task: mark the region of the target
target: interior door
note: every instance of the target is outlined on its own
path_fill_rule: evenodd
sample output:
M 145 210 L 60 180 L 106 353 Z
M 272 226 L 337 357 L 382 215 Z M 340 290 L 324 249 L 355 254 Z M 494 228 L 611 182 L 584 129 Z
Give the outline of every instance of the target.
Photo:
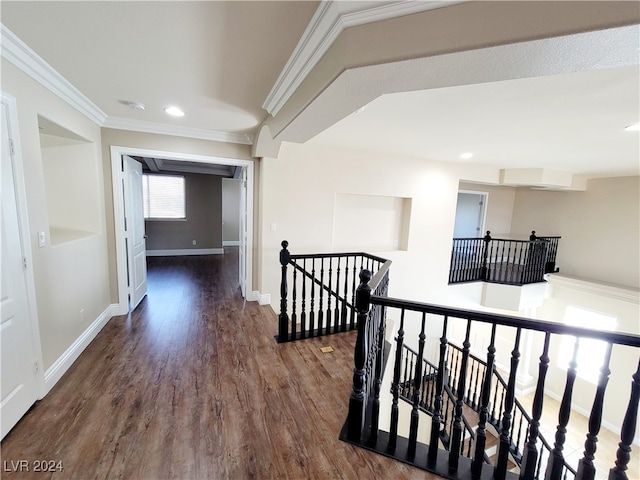
M 239 208 L 240 220 L 239 224 L 240 228 L 239 239 L 239 282 L 243 298 L 246 298 L 246 259 L 247 231 L 247 168 L 243 166 L 240 185 L 240 197 Z
M 458 196 L 455 220 L 454 233 L 454 238 L 478 238 L 483 237 L 483 229 L 486 201 L 486 194 L 482 193 L 467 193 L 459 192 Z
M 8 109 L 6 104 L 1 102 L 2 108 L 1 171 L 1 238 L 0 242 L 1 268 L 0 293 L 1 389 L 0 414 L 1 433 L 2 439 L 26 412 L 37 399 L 37 366 L 34 348 L 32 327 L 30 323 L 25 266 L 21 240 L 12 161 L 12 144 L 10 139 Z
M 129 300 L 130 310 L 135 309 L 147 292 L 146 240 L 143 203 L 142 176 L 142 164 L 129 156 L 123 156 L 124 183 L 123 188 L 124 195 L 125 229 L 129 291 Z

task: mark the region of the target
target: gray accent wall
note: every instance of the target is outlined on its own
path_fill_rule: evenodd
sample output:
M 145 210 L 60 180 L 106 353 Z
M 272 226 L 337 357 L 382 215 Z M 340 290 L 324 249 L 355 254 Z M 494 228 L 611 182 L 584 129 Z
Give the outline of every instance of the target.
M 157 220 L 146 220 L 145 225 L 147 237 L 147 250 L 218 249 L 222 249 L 222 177 L 213 175 L 195 174 L 181 174 L 185 176 L 186 204 L 186 220 L 161 221 Z M 195 239 L 197 245 L 192 245 Z

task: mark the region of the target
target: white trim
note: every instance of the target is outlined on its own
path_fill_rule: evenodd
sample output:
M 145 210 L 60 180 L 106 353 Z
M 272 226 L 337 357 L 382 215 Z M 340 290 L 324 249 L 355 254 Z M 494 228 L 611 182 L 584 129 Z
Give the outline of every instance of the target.
M 256 301 L 261 305 L 270 305 L 271 301 L 271 297 L 270 294 L 263 294 L 258 291 L 251 291 L 247 296 L 247 300 L 250 301 Z
M 179 136 L 184 137 L 201 139 L 220 142 L 247 145 L 251 145 L 253 141 L 253 137 L 247 134 L 233 133 L 185 127 L 167 124 L 162 124 L 151 122 L 115 117 L 108 117 L 101 126 L 108 128 L 157 134 Z
M 28 46 L 6 27 L 0 23 L 1 41 L 2 47 L 0 51 L 1 56 L 17 67 L 24 73 L 73 107 L 99 126 L 106 120 L 107 115 Z
M 146 250 L 146 256 L 177 256 L 200 255 L 215 255 L 224 254 L 224 248 L 210 248 L 206 249 L 175 249 L 153 250 Z
M 566 276 L 559 274 L 546 274 L 545 279 L 550 286 L 554 287 L 564 288 L 589 294 L 603 297 L 619 301 L 627 302 L 636 305 L 640 304 L 640 291 L 634 289 L 602 283 Z
M 26 281 L 27 305 L 27 313 L 30 324 L 32 335 L 31 339 L 34 353 L 34 360 L 38 365 L 43 366 L 43 359 L 36 294 L 34 268 L 34 259 L 30 241 L 31 237 L 27 205 L 26 184 L 23 166 L 22 151 L 16 99 L 4 92 L 0 92 L 0 101 L 6 105 L 8 114 L 8 126 L 10 137 L 13 141 L 14 153 L 12 158 L 13 178 L 20 233 L 20 241 L 22 253 L 26 261 L 25 277 Z M 45 394 L 45 384 L 43 367 L 36 374 L 36 386 L 38 398 L 42 398 Z
M 621 431 L 621 428 L 605 420 L 601 420 L 601 425 L 608 430 L 616 434 L 620 435 Z M 571 403 L 571 410 L 575 411 L 589 419 L 591 412 L 585 409 Z M 562 396 L 554 392 L 545 390 L 544 395 L 549 397 L 561 403 L 562 401 Z M 633 443 L 640 446 L 640 437 L 636 436 L 633 441 Z
M 236 144 L 251 145 L 253 141 L 252 135 L 247 134 L 233 133 L 161 124 L 109 116 L 58 72 L 33 50 L 5 26 L 0 23 L 1 43 L 0 55 L 19 69 L 24 73 L 84 115 L 100 127 L 193 138 Z
M 240 241 L 238 240 L 234 241 L 223 241 L 223 247 L 226 246 L 240 246 Z
M 454 5 L 467 2 L 461 1 L 422 1 L 418 2 L 396 1 L 388 2 L 372 1 L 348 2 L 322 1 L 300 39 L 296 47 L 265 100 L 262 106 L 270 115 L 275 116 L 313 69 L 341 33 L 347 28 Z
M 110 304 L 98 317 L 44 373 L 45 391 L 43 395 L 49 392 L 53 387 L 62 377 L 80 355 L 108 322 L 115 315 L 119 308 L 117 304 Z
M 116 246 L 116 264 L 118 288 L 118 314 L 124 314 L 128 312 L 126 255 L 125 246 L 125 235 L 123 222 L 124 210 L 121 188 L 122 182 L 121 159 L 122 155 L 129 155 L 146 157 L 161 158 L 172 160 L 237 166 L 246 168 L 247 172 L 247 233 L 246 258 L 247 265 L 253 265 L 253 240 L 254 214 L 253 210 L 254 202 L 254 161 L 246 160 L 162 151 L 122 146 L 111 146 L 112 191 L 113 197 L 115 238 Z M 252 278 L 253 272 L 252 268 L 247 268 L 246 281 L 248 286 L 252 286 Z

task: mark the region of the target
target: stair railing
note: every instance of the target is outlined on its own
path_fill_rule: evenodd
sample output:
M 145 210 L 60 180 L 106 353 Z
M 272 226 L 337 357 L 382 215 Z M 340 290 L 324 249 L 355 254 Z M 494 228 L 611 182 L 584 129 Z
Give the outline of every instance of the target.
M 525 285 L 544 281 L 544 274 L 556 272 L 556 258 L 560 237 L 537 237 L 534 230 L 528 240 L 520 240 L 492 238 L 489 230 L 484 238 L 454 238 L 451 256 L 449 279 L 450 284 L 479 281 L 512 285 Z
M 518 410 L 515 397 L 516 374 L 520 358 L 520 340 L 523 329 L 543 333 L 545 340 L 539 363 L 540 376 L 537 383 L 529 430 L 525 435 L 526 440 L 519 479 L 530 480 L 540 474 L 539 423 L 543 405 L 546 368 L 549 362 L 549 339 L 557 334 L 576 337 L 573 357 L 568 366 L 565 387 L 560 408 L 554 445 L 547 463 L 544 480 L 559 480 L 569 475 L 563 453 L 571 410 L 573 387 L 577 372 L 577 355 L 580 339 L 589 338 L 606 341 L 609 346 L 602 366 L 586 434 L 585 451 L 576 471 L 576 480 L 594 479 L 596 473 L 594 461 L 607 383 L 610 374 L 609 365 L 612 349 L 625 346 L 640 349 L 640 336 L 613 332 L 596 331 L 557 323 L 452 308 L 392 298 L 376 293 L 382 279 L 379 271 L 375 276 L 364 270 L 359 274 L 362 282 L 357 290 L 356 301 L 358 333 L 354 355 L 354 375 L 348 415 L 340 437 L 344 440 L 448 478 L 491 478 L 498 480 L 517 477 L 507 470 L 514 437 L 514 408 Z M 497 325 L 514 328 L 515 338 L 510 356 L 509 375 L 495 415 L 499 437 L 497 459 L 493 467 L 485 464 L 482 451 L 477 447 L 471 459 L 458 455 L 463 446 L 463 428 L 462 411 L 473 373 L 470 349 L 471 332 L 478 323 L 492 325 L 492 334 L 486 357 L 487 372 L 491 372 L 496 352 L 495 339 Z M 421 384 L 428 318 L 428 332 L 441 331 L 430 441 L 428 445 L 418 442 L 419 408 L 421 401 Z M 392 387 L 392 404 L 388 433 L 380 428 L 380 386 L 382 378 L 381 359 L 384 351 L 381 347 L 386 316 L 393 311 L 393 318 L 400 318 Z M 410 330 L 418 331 L 414 381 L 414 387 L 411 393 L 412 409 L 409 418 L 409 437 L 398 435 L 401 362 L 407 324 L 406 315 L 414 316 Z M 637 420 L 640 397 L 640 361 L 633 377 L 628 405 L 623 421 L 616 462 L 609 472 L 609 480 L 625 479 Z M 456 400 L 451 431 L 450 451 L 439 449 L 439 436 L 443 428 L 445 385 L 453 375 Z M 456 366 L 447 365 L 448 324 L 450 317 L 466 321 L 466 331 L 461 355 Z M 481 444 L 481 433 L 487 426 L 490 404 L 492 382 L 485 371 L 480 398 L 480 421 L 476 434 L 476 445 Z
M 290 254 L 287 241 L 282 241 L 280 256 L 281 271 L 280 300 L 280 309 L 277 340 L 279 343 L 353 330 L 356 328 L 354 306 L 356 289 L 360 282 L 358 278 L 359 272 L 364 269 L 376 273 L 388 260 L 365 253 Z
M 523 463 L 523 456 L 526 450 L 527 442 L 533 423 L 533 419 L 519 400 L 515 398 L 511 413 L 512 421 L 510 436 L 511 441 L 510 452 L 515 463 L 520 467 Z M 478 389 L 486 375 L 487 369 L 487 362 L 470 353 L 470 372 L 471 378 L 465 398 L 465 403 L 479 413 L 480 404 L 476 402 L 483 394 Z M 507 389 L 507 383 L 497 370 L 493 369 L 490 389 L 493 393 L 493 400 L 489 402 L 487 421 L 498 429 L 500 417 L 496 417 L 496 411 L 501 412 Z M 539 420 L 535 427 L 535 435 L 541 444 L 535 471 L 534 478 L 540 478 L 540 474 L 551 455 L 552 447 L 544 436 L 538 432 Z M 449 361 L 451 366 L 463 354 L 462 348 L 449 341 Z M 575 477 L 577 471 L 564 460 L 564 470 L 567 476 Z M 544 369 L 548 368 L 548 358 Z M 544 375 L 539 376 L 544 383 Z

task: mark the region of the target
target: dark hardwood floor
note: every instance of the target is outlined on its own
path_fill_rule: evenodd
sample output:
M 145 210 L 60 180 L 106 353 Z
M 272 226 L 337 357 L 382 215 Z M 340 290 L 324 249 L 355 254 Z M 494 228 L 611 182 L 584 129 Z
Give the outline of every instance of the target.
M 419 470 L 337 440 L 346 415 L 352 375 L 354 332 L 281 345 L 274 342 L 278 319 L 270 308 L 253 302 L 243 303 L 237 283 L 237 249 L 227 249 L 227 254 L 216 256 L 149 258 L 149 294 L 129 316 L 114 317 L 48 395 L 29 411 L 1 443 L 2 478 L 137 479 L 372 479 L 437 478 Z M 36 461 L 59 461 L 64 470 L 51 473 L 33 472 Z M 12 472 L 19 461 L 26 461 L 30 471 Z M 319 348 L 328 344 L 336 350 L 324 355 Z

